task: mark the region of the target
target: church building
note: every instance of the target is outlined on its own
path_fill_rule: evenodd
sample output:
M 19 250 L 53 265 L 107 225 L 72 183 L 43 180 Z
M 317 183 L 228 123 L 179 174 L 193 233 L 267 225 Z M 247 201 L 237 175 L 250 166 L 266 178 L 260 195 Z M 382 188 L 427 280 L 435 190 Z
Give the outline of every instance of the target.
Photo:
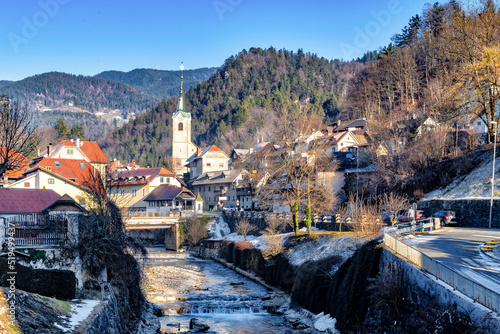
M 172 116 L 173 120 L 173 130 L 172 153 L 172 162 L 173 170 L 176 175 L 181 177 L 188 172 L 188 168 L 186 165 L 188 158 L 197 151 L 197 147 L 191 140 L 191 113 L 186 111 L 184 108 L 184 99 L 183 76 L 184 65 L 180 65 L 181 73 L 181 84 L 177 110 Z

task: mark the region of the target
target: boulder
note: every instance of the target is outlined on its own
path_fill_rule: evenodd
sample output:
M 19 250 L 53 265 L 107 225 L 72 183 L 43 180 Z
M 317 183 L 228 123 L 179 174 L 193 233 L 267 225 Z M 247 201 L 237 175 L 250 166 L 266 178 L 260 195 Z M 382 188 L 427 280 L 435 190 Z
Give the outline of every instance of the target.
M 202 332 L 207 331 L 210 327 L 202 322 L 198 319 L 196 318 L 192 318 L 190 321 L 189 325 L 189 329 L 195 329 Z

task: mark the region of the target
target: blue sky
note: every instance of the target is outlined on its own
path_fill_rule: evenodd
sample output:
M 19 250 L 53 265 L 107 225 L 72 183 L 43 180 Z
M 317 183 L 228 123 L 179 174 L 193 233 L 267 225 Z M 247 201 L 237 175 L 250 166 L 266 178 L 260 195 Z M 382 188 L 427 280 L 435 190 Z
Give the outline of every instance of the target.
M 129 71 L 136 68 L 151 68 L 169 70 L 178 70 L 181 60 L 187 69 L 222 65 L 225 59 L 245 49 L 255 47 L 293 50 L 302 49 L 328 59 L 349 59 L 360 56 L 367 50 L 375 50 L 389 43 L 392 35 L 401 31 L 413 15 L 422 13 L 427 1 L 419 0 L 300 1 L 292 0 L 196 0 L 177 1 L 165 0 L 1 0 L 0 23 L 0 80 L 19 80 L 29 76 L 51 71 L 57 71 L 75 74 L 94 75 L 105 70 Z

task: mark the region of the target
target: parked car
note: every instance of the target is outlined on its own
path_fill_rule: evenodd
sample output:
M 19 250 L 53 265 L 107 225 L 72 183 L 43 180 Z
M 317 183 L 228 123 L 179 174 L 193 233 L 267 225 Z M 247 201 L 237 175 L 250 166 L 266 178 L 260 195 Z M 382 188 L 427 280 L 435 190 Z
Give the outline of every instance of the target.
M 238 210 L 236 207 L 232 206 L 224 206 L 223 208 L 223 212 L 239 211 Z
M 430 217 L 438 218 L 440 219 L 441 225 L 456 224 L 457 222 L 457 220 L 456 215 L 454 211 L 450 211 L 444 210 L 443 211 L 439 211 L 431 215 L 433 216 Z
M 415 215 L 414 219 L 417 220 L 422 220 L 428 218 L 428 215 L 422 210 L 415 210 Z M 398 220 L 401 222 L 411 222 L 412 219 L 411 218 L 409 215 L 408 211 L 406 211 L 404 212 L 398 216 Z
M 393 211 L 383 211 L 380 217 L 380 218 L 385 225 L 392 225 L 392 220 L 395 216 L 395 212 Z

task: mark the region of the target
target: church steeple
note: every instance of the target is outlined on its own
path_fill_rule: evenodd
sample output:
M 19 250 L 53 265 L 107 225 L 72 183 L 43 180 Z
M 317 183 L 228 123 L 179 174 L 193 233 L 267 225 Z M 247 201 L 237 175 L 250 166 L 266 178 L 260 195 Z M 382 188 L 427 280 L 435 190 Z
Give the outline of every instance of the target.
M 181 71 L 181 83 L 179 96 L 178 103 L 177 112 L 184 112 L 184 97 L 183 78 L 183 73 L 184 67 L 182 62 L 180 67 Z

